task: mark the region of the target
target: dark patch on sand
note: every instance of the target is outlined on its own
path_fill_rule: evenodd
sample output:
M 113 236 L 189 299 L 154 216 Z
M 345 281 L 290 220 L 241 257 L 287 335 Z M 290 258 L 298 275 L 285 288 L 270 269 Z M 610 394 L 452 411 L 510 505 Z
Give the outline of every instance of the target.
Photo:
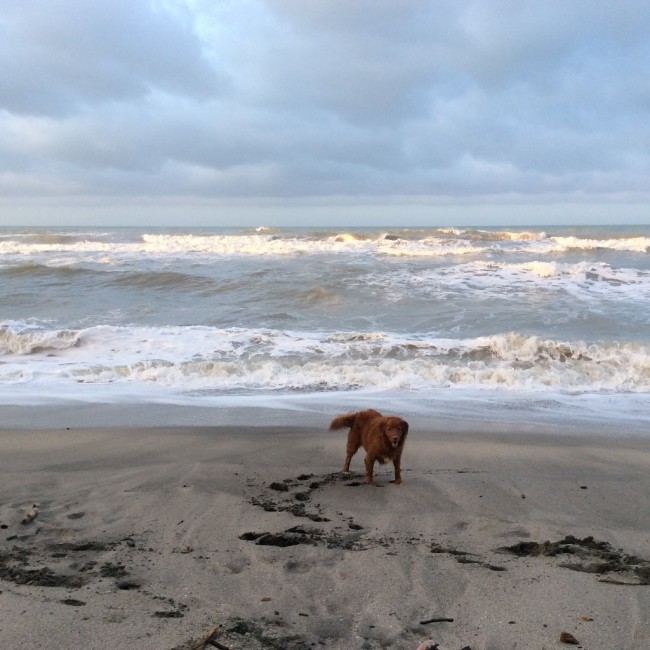
M 624 584 L 650 585 L 650 561 L 628 554 L 606 542 L 596 540 L 591 536 L 581 539 L 568 535 L 563 539 L 556 542 L 545 541 L 540 543 L 536 542 L 523 541 L 511 546 L 501 547 L 499 551 L 508 553 L 521 557 L 547 557 L 570 556 L 573 561 L 559 563 L 560 567 L 582 572 L 605 575 L 611 583 L 619 581 Z
M 84 542 L 68 543 L 64 543 L 53 545 L 52 548 L 62 551 L 69 551 L 74 553 L 91 551 L 100 552 L 108 550 L 109 545 L 103 542 L 91 541 L 82 541 Z M 110 546 L 112 548 L 116 545 L 113 542 Z
M 343 476 L 337 472 L 317 477 L 312 474 L 302 474 L 294 478 L 287 478 L 281 481 L 273 481 L 267 487 L 269 491 L 252 497 L 250 501 L 254 506 L 263 508 L 266 512 L 288 512 L 297 517 L 306 518 L 314 522 L 328 522 L 332 520 L 331 516 L 325 513 L 320 506 L 311 504 L 314 496 L 317 491 L 329 485 L 349 481 L 344 485 L 357 486 L 364 485 L 359 481 L 349 482 L 350 475 Z
M 271 619 L 252 619 L 234 618 L 223 623 L 210 637 L 215 642 L 217 647 L 232 648 L 245 648 L 249 650 L 309 650 L 314 647 L 315 643 L 309 643 L 305 637 L 299 634 L 289 634 L 288 625 L 281 617 L 277 616 Z M 184 650 L 197 647 L 197 639 L 190 639 L 186 643 L 176 646 L 171 650 Z
M 279 502 L 272 498 L 263 495 L 258 497 L 252 497 L 250 501 L 252 505 L 263 508 L 266 512 L 289 512 L 297 517 L 306 518 L 316 522 L 321 522 L 330 521 L 324 515 L 318 512 L 308 511 L 304 502 Z
M 129 574 L 124 565 L 107 562 L 100 567 L 100 575 L 103 577 L 108 577 L 121 578 Z
M 322 545 L 332 548 L 348 550 L 361 550 L 365 548 L 360 541 L 362 534 L 358 533 L 343 535 L 335 531 L 328 531 L 318 528 L 302 526 L 297 526 L 278 533 L 262 532 L 247 532 L 241 535 L 240 539 L 247 541 L 253 541 L 259 545 L 285 547 L 303 544 L 312 545 Z
M 126 564 L 115 561 L 116 555 L 126 554 L 130 560 L 134 560 L 133 551 L 146 551 L 142 545 L 137 546 L 132 536 L 117 540 L 85 540 L 53 543 L 46 539 L 32 536 L 24 540 L 24 544 L 0 550 L 0 580 L 22 585 L 41 587 L 58 587 L 70 589 L 78 589 L 106 578 L 116 579 L 115 588 L 122 590 L 140 590 L 142 585 L 140 581 L 125 579 L 129 574 Z M 142 590 L 145 595 L 154 596 Z M 70 602 L 63 604 L 74 605 Z
M 74 520 L 79 519 L 84 517 L 86 513 L 84 512 L 76 512 L 68 515 L 67 514 L 67 519 L 72 520 Z
M 329 474 L 314 480 L 314 474 L 302 474 L 295 478 L 288 478 L 281 481 L 273 481 L 267 486 L 269 490 L 261 494 L 251 497 L 250 501 L 255 507 L 260 507 L 267 512 L 288 512 L 297 517 L 306 518 L 314 522 L 327 522 L 331 520 L 318 505 L 314 506 L 310 502 L 315 491 L 331 483 L 340 480 L 340 474 Z
M 80 588 L 84 582 L 80 576 L 57 573 L 47 565 L 37 568 L 30 567 L 32 552 L 28 549 L 15 546 L 8 550 L 0 551 L 0 579 L 17 584 L 50 587 Z
M 183 613 L 177 610 L 161 610 L 154 612 L 153 616 L 159 618 L 180 618 L 185 617 Z
M 371 530 L 353 520 L 353 518 L 340 511 L 333 512 L 327 511 L 317 502 L 317 496 L 320 491 L 332 485 L 348 485 L 351 474 L 343 475 L 338 472 L 317 476 L 310 474 L 302 474 L 295 478 L 289 478 L 267 484 L 265 492 L 251 497 L 250 501 L 254 506 L 263 508 L 267 512 L 288 512 L 297 517 L 306 518 L 315 523 L 328 523 L 325 528 L 298 526 L 277 532 L 264 531 L 243 533 L 239 538 L 245 541 L 252 541 L 259 545 L 283 547 L 303 545 L 318 545 L 330 548 L 352 551 L 366 550 L 378 546 L 389 548 L 395 543 L 395 539 L 371 534 Z M 364 478 L 360 473 L 352 478 Z M 249 486 L 254 486 L 254 482 L 249 480 Z
M 456 549 L 443 547 L 436 543 L 431 544 L 431 552 L 435 554 L 445 554 L 453 556 L 459 564 L 473 564 L 498 572 L 507 570 L 506 568 L 498 565 L 495 565 L 478 558 L 475 554 Z
M 280 492 L 288 492 L 289 488 L 287 484 L 285 483 L 276 482 L 272 482 L 269 486 L 270 489 Z

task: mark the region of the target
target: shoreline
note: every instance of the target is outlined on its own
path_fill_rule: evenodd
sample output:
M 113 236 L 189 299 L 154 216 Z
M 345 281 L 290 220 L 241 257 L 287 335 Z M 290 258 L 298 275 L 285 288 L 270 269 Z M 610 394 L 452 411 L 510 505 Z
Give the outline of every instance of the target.
M 420 642 L 431 638 L 442 650 L 562 647 L 560 632 L 572 633 L 583 648 L 617 647 L 640 650 L 650 643 L 650 584 L 650 556 L 650 517 L 644 495 L 650 494 L 650 438 L 556 435 L 499 433 L 474 425 L 472 430 L 452 432 L 411 426 L 403 458 L 404 486 L 391 485 L 391 466 L 378 467 L 376 486 L 362 486 L 362 451 L 353 458 L 351 477 L 339 477 L 345 449 L 345 432 L 328 432 L 311 416 L 305 426 L 188 426 L 113 428 L 0 429 L 0 526 L 0 640 L 4 647 L 51 647 L 185 649 L 219 625 L 216 640 L 229 648 L 401 648 L 415 650 Z M 35 502 L 40 507 L 36 519 L 25 526 L 18 522 Z M 502 551 L 505 546 L 525 549 L 528 555 Z
M 429 396 L 400 394 L 361 392 L 264 396 L 225 396 L 197 399 L 195 403 L 138 399 L 106 401 L 63 399 L 26 403 L 1 402 L 2 421 L 0 429 L 40 430 L 52 428 L 73 429 L 179 427 L 269 426 L 300 427 L 305 426 L 326 430 L 335 414 L 374 408 L 384 413 L 398 413 L 418 429 L 438 433 L 476 431 L 493 434 L 604 437 L 616 439 L 631 438 L 650 438 L 650 411 L 647 402 L 636 396 L 629 403 L 618 401 L 622 396 L 610 395 L 593 395 L 575 396 L 565 403 L 559 402 L 560 396 L 531 393 L 483 392 L 455 395 L 440 391 L 433 392 Z

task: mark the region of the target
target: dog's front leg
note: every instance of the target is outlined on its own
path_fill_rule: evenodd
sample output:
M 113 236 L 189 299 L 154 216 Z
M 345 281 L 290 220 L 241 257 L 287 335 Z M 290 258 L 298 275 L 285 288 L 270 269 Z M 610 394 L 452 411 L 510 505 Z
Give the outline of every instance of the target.
M 398 458 L 393 459 L 395 477 L 394 484 L 400 485 L 403 483 L 401 477 L 401 457 L 396 457 Z

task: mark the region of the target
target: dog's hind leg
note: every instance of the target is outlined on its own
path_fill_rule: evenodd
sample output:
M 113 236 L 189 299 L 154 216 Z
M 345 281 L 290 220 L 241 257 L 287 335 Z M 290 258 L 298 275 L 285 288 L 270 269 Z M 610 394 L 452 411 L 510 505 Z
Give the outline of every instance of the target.
M 358 436 L 354 435 L 352 431 L 349 431 L 346 449 L 346 456 L 344 464 L 342 471 L 342 474 L 348 474 L 351 460 L 354 455 L 358 450 L 360 446 L 360 443 L 358 439 Z

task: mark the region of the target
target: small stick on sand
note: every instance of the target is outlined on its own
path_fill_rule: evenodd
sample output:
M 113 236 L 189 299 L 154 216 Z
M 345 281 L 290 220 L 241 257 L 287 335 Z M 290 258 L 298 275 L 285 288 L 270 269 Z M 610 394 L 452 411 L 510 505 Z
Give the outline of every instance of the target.
M 20 523 L 24 525 L 28 524 L 36 518 L 38 514 L 38 508 L 37 504 L 33 504 L 32 509 L 24 515 Z
M 203 637 L 198 641 L 188 646 L 187 650 L 204 650 L 206 645 L 210 645 L 220 650 L 230 650 L 228 647 L 220 643 L 214 638 L 219 631 L 221 626 L 217 626 L 212 628 L 207 635 Z
M 454 622 L 454 618 L 440 617 L 438 618 L 433 618 L 421 621 L 420 622 L 421 625 L 425 625 L 433 623 L 444 622 Z
M 598 578 L 598 582 L 624 586 L 645 586 L 649 583 L 640 580 L 633 582 L 620 580 L 610 577 L 606 577 Z

